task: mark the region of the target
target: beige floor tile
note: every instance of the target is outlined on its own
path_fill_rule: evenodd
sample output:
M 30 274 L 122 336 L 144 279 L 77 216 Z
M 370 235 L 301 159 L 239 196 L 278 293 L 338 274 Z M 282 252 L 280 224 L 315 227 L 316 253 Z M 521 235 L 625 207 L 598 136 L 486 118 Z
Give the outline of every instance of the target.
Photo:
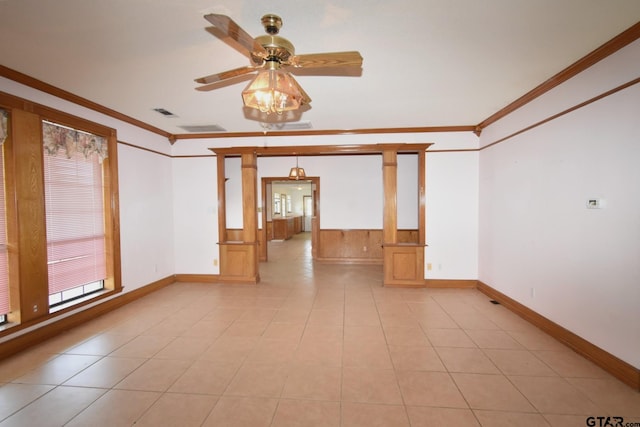
M 341 308 L 315 308 L 315 304 L 314 307 L 311 311 L 307 322 L 311 324 L 315 323 L 319 323 L 325 325 L 344 325 L 344 310 Z
M 490 359 L 486 356 L 482 350 L 475 348 L 453 348 L 437 347 L 436 351 L 449 372 L 456 372 L 477 373 L 496 374 L 501 373 Z
M 292 308 L 282 308 L 278 310 L 273 319 L 272 322 L 279 323 L 288 323 L 305 324 L 310 314 L 310 308 L 308 309 L 294 308 L 300 306 L 294 304 Z
M 501 375 L 455 373 L 451 375 L 464 397 L 472 409 L 480 409 L 519 412 L 535 412 L 534 408 L 510 381 L 505 377 Z
M 402 404 L 402 398 L 395 372 L 389 369 L 381 369 L 361 368 L 343 367 L 342 390 L 342 400 L 349 402 L 392 404 Z
M 564 349 L 557 351 L 546 351 L 548 350 L 532 351 L 536 356 L 543 361 L 561 376 L 566 377 L 601 378 L 606 378 L 610 376 L 605 371 L 586 359 L 569 349 Z
M 532 353 L 526 350 L 514 350 L 492 349 L 486 349 L 484 352 L 500 370 L 505 375 L 545 376 L 557 376 L 557 374 L 547 365 L 539 359 Z
M 104 389 L 98 389 L 82 387 L 72 387 L 60 386 L 50 391 L 24 408 L 0 423 L 4 427 L 16 426 L 14 427 L 33 426 L 43 427 L 46 426 L 62 426 L 80 412 L 96 400 L 108 390 Z
M 420 325 L 424 330 L 431 329 L 459 329 L 459 325 L 447 314 L 443 312 L 441 313 L 436 312 L 436 313 L 421 314 L 417 319 Z
M 344 322 L 346 326 L 380 326 L 380 319 L 377 310 L 373 304 L 372 308 L 366 309 L 361 308 L 345 310 Z
M 218 398 L 213 396 L 190 394 L 165 393 L 153 404 L 135 424 L 136 427 L 197 427 L 201 426 L 217 402 Z
M 338 367 L 342 366 L 343 352 L 343 346 L 342 339 L 336 340 L 316 340 L 312 338 L 307 339 L 303 338 L 301 342 L 298 346 L 293 359 L 294 364 L 314 364 L 326 366 Z
M 238 337 L 261 337 L 265 330 L 268 325 L 268 321 L 235 321 L 225 330 L 221 336 L 221 338 Z
M 640 392 L 613 378 L 598 379 L 580 378 L 569 378 L 568 381 L 586 395 L 600 407 L 609 414 L 619 416 L 640 418 Z
M 397 427 L 410 426 L 404 405 L 392 405 L 370 404 L 344 402 L 342 406 L 342 427 L 385 427 L 392 426 Z
M 344 328 L 344 340 L 348 342 L 359 343 L 371 343 L 386 344 L 386 340 L 384 332 L 380 325 L 373 326 L 353 325 L 346 325 Z
M 499 327 L 487 317 L 480 313 L 474 312 L 461 312 L 448 313 L 452 319 L 457 323 L 460 328 L 467 330 L 500 330 L 500 327 Z
M 45 364 L 50 360 L 58 356 L 58 354 L 50 353 L 43 353 L 30 351 L 26 351 L 12 356 L 1 361 L 0 362 L 0 383 L 9 382 L 14 379 Z
M 219 337 L 230 325 L 232 321 L 203 320 L 202 320 L 200 320 L 189 328 L 182 332 L 181 337 L 199 338 L 203 338 L 208 341 L 212 341 Z
M 399 385 L 404 401 L 405 405 L 443 407 L 454 408 L 469 408 L 462 395 L 448 373 L 440 372 L 418 371 L 399 371 L 397 374 Z
M 341 425 L 340 404 L 336 402 L 308 401 L 300 400 L 289 400 L 281 399 L 275 413 L 271 427 L 337 427 Z
M 310 339 L 319 341 L 334 340 L 338 340 L 342 342 L 344 335 L 344 330 L 342 325 L 331 324 L 313 323 L 308 323 L 305 328 L 302 339 L 306 340 Z
M 341 397 L 342 369 L 338 367 L 329 367 L 314 365 L 300 365 L 292 367 L 288 374 L 282 394 L 283 398 L 335 401 L 339 401 Z
M 480 348 L 499 349 L 523 349 L 523 346 L 520 344 L 508 334 L 504 331 L 498 330 L 464 330 L 470 337 Z
M 263 338 L 267 339 L 286 340 L 299 342 L 305 327 L 305 324 L 300 322 L 293 323 L 275 322 L 271 322 L 266 329 L 263 335 Z
M 200 355 L 200 359 L 203 360 L 228 363 L 235 363 L 244 361 L 260 340 L 256 337 L 220 337 Z
M 550 336 L 532 326 L 530 329 L 522 331 L 518 330 L 518 331 L 507 330 L 507 333 L 515 339 L 528 350 L 549 350 L 558 351 L 567 350 L 566 346 Z
M 62 354 L 39 367 L 12 381 L 18 383 L 59 385 L 66 381 L 70 378 L 96 362 L 102 358 L 102 356 Z
M 580 415 L 570 415 L 548 414 L 543 414 L 544 417 L 550 426 L 555 427 L 583 427 L 588 426 L 587 421 L 588 416 Z M 594 426 L 597 425 L 598 421 L 594 419 L 593 422 Z M 596 417 L 599 415 L 590 415 Z
M 214 342 L 215 338 L 211 337 L 206 338 L 202 337 L 177 337 L 161 350 L 154 354 L 153 358 L 158 359 L 194 360 L 200 357 L 209 346 Z
M 280 397 L 289 369 L 287 364 L 253 364 L 245 363 L 238 371 L 233 379 L 223 394 L 229 396 L 258 397 Z
M 149 359 L 143 364 L 113 387 L 119 389 L 149 391 L 157 391 L 161 392 L 165 391 L 184 373 L 191 363 L 190 361 L 169 359 L 165 360 L 161 359 Z
M 69 422 L 66 426 L 73 427 L 84 427 L 86 426 L 101 427 L 128 426 L 133 425 L 156 400 L 160 397 L 160 393 L 142 391 L 112 390 L 103 395 Z
M 256 307 L 246 311 L 236 320 L 239 322 L 249 322 L 270 323 L 276 314 L 278 310 L 271 308 L 260 308 Z
M 431 346 L 431 344 L 420 327 L 388 327 L 384 329 L 385 336 L 388 345 L 407 346 Z
M 497 411 L 475 410 L 473 411 L 483 427 L 510 427 L 514 426 L 523 427 L 540 427 L 549 426 L 549 424 L 545 418 L 539 414 L 533 413 L 524 413 Z
M 460 409 L 442 408 L 428 407 L 408 406 L 407 410 L 409 417 L 412 426 L 433 427 L 449 426 L 480 427 L 479 423 L 471 410 L 467 409 Z
M 140 358 L 148 358 L 154 355 L 175 339 L 175 337 L 159 336 L 155 335 L 149 336 L 143 335 L 135 338 L 120 347 L 109 355 L 115 357 Z
M 220 426 L 231 427 L 268 427 L 271 423 L 278 403 L 278 399 L 256 398 L 221 397 L 218 401 L 213 410 L 202 425 L 204 427 L 216 427 Z
M 425 333 L 433 347 L 449 347 L 472 348 L 477 348 L 477 346 L 462 329 L 426 329 Z
M 0 389 L 0 420 L 8 416 L 37 399 L 54 388 L 53 386 L 47 385 L 17 384 L 5 384 Z
M 267 339 L 263 339 L 258 342 L 246 359 L 246 363 L 270 363 L 274 364 L 291 362 L 293 359 L 298 346 L 298 342 L 294 340 L 292 341 Z
M 343 366 L 347 367 L 362 367 L 384 369 L 391 369 L 393 367 L 387 346 L 383 343 L 372 342 L 370 341 L 357 342 L 345 340 L 343 355 Z
M 105 388 L 110 388 L 122 380 L 146 361 L 146 359 L 134 358 L 126 358 L 112 357 L 108 356 L 103 358 L 71 378 L 63 384 L 70 386 Z
M 93 355 L 106 356 L 134 338 L 134 336 L 128 335 L 119 335 L 111 333 L 104 333 L 88 340 L 77 346 L 75 346 L 65 352 L 68 354 Z
M 240 362 L 233 363 L 215 362 L 204 360 L 200 360 L 193 363 L 169 388 L 169 392 L 174 393 L 192 393 L 201 394 L 222 395 L 225 390 L 239 369 Z
M 416 371 L 420 370 L 433 371 L 447 371 L 436 351 L 431 346 L 393 346 L 389 345 L 389 351 L 393 365 L 396 370 L 411 370 Z
M 604 408 L 600 408 L 594 403 L 582 392 L 562 378 L 556 377 L 523 377 L 515 376 L 510 379 L 516 386 L 537 409 L 542 413 L 549 414 L 586 415 L 602 413 Z

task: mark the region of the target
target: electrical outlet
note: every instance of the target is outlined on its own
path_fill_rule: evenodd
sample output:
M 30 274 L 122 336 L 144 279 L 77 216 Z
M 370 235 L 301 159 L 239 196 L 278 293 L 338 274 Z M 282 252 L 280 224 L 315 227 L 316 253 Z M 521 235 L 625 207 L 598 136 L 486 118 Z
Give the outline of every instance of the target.
M 427 263 L 427 270 L 430 271 L 432 270 L 432 265 L 431 263 Z
M 213 266 L 218 266 L 218 259 L 214 259 L 213 262 Z
M 533 288 L 530 288 L 530 296 L 531 298 L 535 298 L 535 288 L 531 287 Z
M 33 306 L 33 311 L 34 313 L 38 312 L 38 305 L 36 304 L 34 305 Z

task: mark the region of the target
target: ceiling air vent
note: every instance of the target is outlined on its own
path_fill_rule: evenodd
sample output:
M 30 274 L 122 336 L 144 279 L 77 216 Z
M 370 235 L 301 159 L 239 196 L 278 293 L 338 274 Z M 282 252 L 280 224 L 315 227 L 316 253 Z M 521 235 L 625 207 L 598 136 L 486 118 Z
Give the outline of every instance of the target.
M 177 117 L 176 115 L 167 110 L 163 108 L 154 108 L 153 110 L 167 117 Z
M 271 123 L 261 122 L 260 124 L 264 131 L 269 131 L 294 130 L 303 130 L 312 129 L 311 121 L 299 121 L 297 122 L 291 122 Z
M 202 133 L 221 132 L 225 132 L 226 129 L 218 125 L 212 124 L 214 125 L 189 125 L 177 126 L 179 127 L 187 132 L 194 133 Z

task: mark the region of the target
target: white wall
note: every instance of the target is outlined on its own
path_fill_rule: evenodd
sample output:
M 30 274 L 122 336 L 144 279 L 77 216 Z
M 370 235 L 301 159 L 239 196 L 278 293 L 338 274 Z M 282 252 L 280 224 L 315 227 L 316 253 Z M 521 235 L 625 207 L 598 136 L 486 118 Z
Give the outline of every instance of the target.
M 183 158 L 173 159 L 173 200 L 174 226 L 173 230 L 167 230 L 167 233 L 174 233 L 175 274 L 215 274 L 219 273 L 219 267 L 214 265 L 214 260 L 219 260 L 217 209 L 217 165 L 215 156 L 203 158 Z
M 640 85 L 635 85 L 482 151 L 480 155 L 480 280 L 636 367 L 640 367 L 640 170 L 637 163 L 640 158 L 640 119 Z M 482 135 L 481 146 L 516 131 L 519 126 L 527 126 L 596 95 L 594 85 L 603 92 L 625 82 L 626 75 L 640 63 L 640 43 L 636 42 L 522 109 L 491 126 Z M 603 209 L 591 210 L 585 207 L 589 198 L 601 198 L 607 203 Z M 527 111 L 531 111 L 530 122 L 525 121 Z
M 172 181 L 172 163 L 171 158 L 120 144 L 118 151 L 120 189 L 121 245 L 122 280 L 126 292 L 174 274 L 174 262 L 173 203 L 174 195 Z

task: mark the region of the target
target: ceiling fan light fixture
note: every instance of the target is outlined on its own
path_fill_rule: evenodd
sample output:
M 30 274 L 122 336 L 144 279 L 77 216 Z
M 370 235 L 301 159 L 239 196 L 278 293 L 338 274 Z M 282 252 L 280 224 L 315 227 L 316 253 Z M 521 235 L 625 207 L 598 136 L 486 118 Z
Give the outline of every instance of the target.
M 295 80 L 291 74 L 280 69 L 280 64 L 276 61 L 267 61 L 265 70 L 261 70 L 248 86 L 243 90 L 242 95 L 244 106 L 257 109 L 266 114 L 274 113 L 281 114 L 286 111 L 295 110 L 311 101 L 309 97 Z

